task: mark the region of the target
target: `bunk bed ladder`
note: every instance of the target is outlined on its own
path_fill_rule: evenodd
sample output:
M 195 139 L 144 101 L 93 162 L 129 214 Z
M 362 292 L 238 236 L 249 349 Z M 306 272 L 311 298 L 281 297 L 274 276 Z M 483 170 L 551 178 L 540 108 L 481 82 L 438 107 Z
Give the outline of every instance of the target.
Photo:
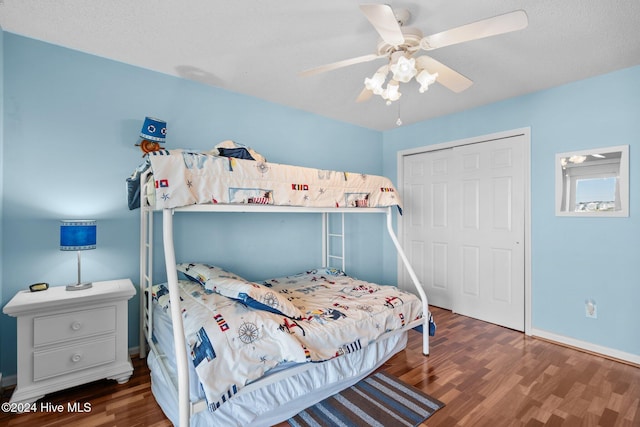
M 323 246 L 322 250 L 323 258 L 323 267 L 332 268 L 339 268 L 345 272 L 345 230 L 344 213 L 331 213 L 325 212 L 322 214 Z M 335 250 L 339 248 L 339 252 Z

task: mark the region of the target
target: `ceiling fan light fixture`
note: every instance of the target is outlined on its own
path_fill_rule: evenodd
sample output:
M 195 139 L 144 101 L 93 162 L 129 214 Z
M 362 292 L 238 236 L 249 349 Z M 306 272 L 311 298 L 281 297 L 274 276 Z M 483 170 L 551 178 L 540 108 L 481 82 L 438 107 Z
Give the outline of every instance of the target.
M 380 37 L 375 53 L 336 62 L 305 71 L 301 74 L 306 76 L 384 58 L 389 59 L 372 77 L 364 79 L 365 87 L 355 101 L 359 102 L 369 99 L 372 94 L 381 96 L 388 105 L 400 98 L 399 83 L 410 83 L 414 77 L 419 86 L 419 92 L 423 93 L 437 80 L 441 85 L 455 93 L 459 93 L 469 88 L 473 82 L 461 74 L 432 58 L 425 55 L 414 57 L 419 50 L 428 51 L 471 41 L 521 30 L 529 26 L 526 11 L 518 10 L 443 31 L 425 37 L 421 30 L 405 26 L 412 15 L 406 10 L 402 9 L 393 10 L 389 4 L 364 4 L 359 7 Z M 391 81 L 384 87 L 389 73 L 392 73 Z M 431 74 L 425 68 L 439 72 Z
M 436 80 L 438 76 L 438 73 L 430 74 L 425 68 L 418 73 L 416 77 L 416 81 L 420 84 L 419 93 L 423 93 L 428 90 L 429 85 L 433 84 Z
M 377 72 L 370 78 L 365 78 L 364 84 L 366 88 L 372 92 L 377 95 L 381 95 L 383 92 L 383 85 L 386 79 L 386 74 L 381 72 Z
M 386 100 L 387 105 L 391 105 L 392 101 L 396 101 L 403 95 L 399 91 L 399 82 L 392 80 L 387 85 L 382 94 L 381 93 L 382 98 Z
M 399 82 L 408 83 L 417 73 L 415 65 L 415 58 L 408 58 L 405 56 L 400 56 L 396 62 L 390 65 L 390 69 L 393 74 L 393 79 Z

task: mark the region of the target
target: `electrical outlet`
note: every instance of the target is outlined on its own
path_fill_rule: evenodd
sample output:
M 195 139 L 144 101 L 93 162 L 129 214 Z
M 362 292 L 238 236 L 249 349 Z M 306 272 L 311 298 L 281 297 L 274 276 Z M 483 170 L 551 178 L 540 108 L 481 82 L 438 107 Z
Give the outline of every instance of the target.
M 597 318 L 597 306 L 595 300 L 591 299 L 587 299 L 585 302 L 585 316 L 589 318 Z

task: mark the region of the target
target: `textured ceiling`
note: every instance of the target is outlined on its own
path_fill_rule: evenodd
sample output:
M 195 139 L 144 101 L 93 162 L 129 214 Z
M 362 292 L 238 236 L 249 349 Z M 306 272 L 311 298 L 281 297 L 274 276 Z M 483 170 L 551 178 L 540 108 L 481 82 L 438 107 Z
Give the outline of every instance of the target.
M 383 59 L 308 77 L 300 77 L 298 73 L 309 68 L 375 52 L 379 36 L 359 9 L 359 2 L 339 0 L 308 1 L 294 0 L 245 0 L 236 2 L 215 0 L 122 0 L 100 1 L 76 0 L 0 0 L 0 25 L 6 31 L 153 70 L 238 92 L 376 130 L 392 129 L 400 112 L 404 125 L 640 64 L 640 0 L 433 0 L 388 2 L 394 9 L 407 8 L 413 15 L 407 26 L 417 27 L 426 35 L 519 9 L 528 13 L 529 26 L 520 31 L 434 50 L 428 54 L 472 80 L 474 84 L 466 91 L 456 94 L 437 84 L 423 94 L 418 93 L 416 82 L 401 85 L 401 100 L 389 107 L 378 96 L 360 104 L 354 101 L 363 88 L 363 80 L 385 63 Z

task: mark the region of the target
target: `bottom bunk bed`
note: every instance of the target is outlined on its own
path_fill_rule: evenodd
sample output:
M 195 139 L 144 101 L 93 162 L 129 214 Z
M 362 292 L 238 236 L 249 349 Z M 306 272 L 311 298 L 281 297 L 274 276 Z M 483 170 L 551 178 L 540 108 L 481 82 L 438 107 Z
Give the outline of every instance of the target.
M 173 211 L 260 211 L 260 208 L 221 205 L 212 207 L 197 206 L 163 210 L 163 238 L 167 276 L 167 284 L 154 284 L 151 276 L 153 253 L 153 209 L 142 209 L 141 264 L 142 326 L 141 357 L 146 357 L 145 339 L 149 346 L 148 364 L 151 370 L 152 392 L 166 415 L 175 425 L 212 426 L 272 425 L 287 419 L 304 409 L 366 377 L 407 345 L 407 330 L 424 325 L 423 354 L 429 354 L 428 335 L 430 318 L 426 296 L 393 231 L 391 208 L 335 209 L 270 208 L 269 212 L 314 212 L 323 214 L 323 243 L 328 240 L 327 213 L 386 213 L 387 230 L 415 286 L 416 294 L 405 292 L 394 286 L 383 286 L 350 278 L 340 269 L 326 267 L 331 256 L 323 244 L 323 267 L 289 276 L 251 283 L 216 266 L 192 263 L 177 264 L 173 244 Z

